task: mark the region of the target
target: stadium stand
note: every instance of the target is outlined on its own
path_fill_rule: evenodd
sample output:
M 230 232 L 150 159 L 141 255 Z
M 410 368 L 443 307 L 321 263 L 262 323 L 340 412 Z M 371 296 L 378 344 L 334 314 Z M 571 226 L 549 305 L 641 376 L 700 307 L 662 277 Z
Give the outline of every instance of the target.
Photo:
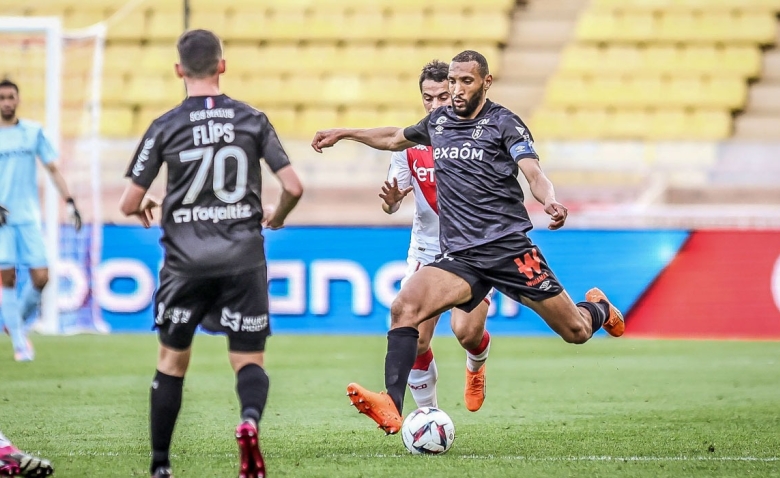
M 557 68 L 547 83 L 543 101 L 533 117 L 537 133 L 549 138 L 564 139 L 581 137 L 649 140 L 680 139 L 683 133 L 687 139 L 716 140 L 730 137 L 734 128 L 731 116 L 747 109 L 747 115 L 737 121 L 737 132 L 750 129 L 749 122 L 768 124 L 772 121 L 751 113 L 750 107 L 763 98 L 772 97 L 771 88 L 759 88 L 749 93 L 749 84 L 762 74 L 762 48 L 775 45 L 778 32 L 776 14 L 780 9 L 780 2 L 773 0 L 738 1 L 734 0 L 595 0 L 589 3 L 583 2 L 571 37 L 567 39 Z M 579 118 L 602 119 L 584 131 L 573 131 Z M 633 126 L 625 125 L 623 120 L 633 121 Z M 672 125 L 686 126 L 679 130 Z

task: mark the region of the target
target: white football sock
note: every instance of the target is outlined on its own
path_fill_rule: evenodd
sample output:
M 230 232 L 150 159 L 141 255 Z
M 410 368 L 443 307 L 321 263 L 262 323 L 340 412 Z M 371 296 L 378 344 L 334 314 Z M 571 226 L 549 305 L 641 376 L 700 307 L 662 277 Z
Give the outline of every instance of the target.
M 466 363 L 467 369 L 471 372 L 477 372 L 485 363 L 488 357 L 490 348 L 490 338 L 486 347 L 480 354 L 476 355 L 472 354 L 470 351 L 466 351 Z
M 418 408 L 425 407 L 431 407 L 438 408 L 436 385 L 438 377 L 437 366 L 436 368 L 435 360 L 431 360 L 427 370 L 421 369 L 412 369 L 410 373 L 408 383 L 412 396 L 416 403 Z

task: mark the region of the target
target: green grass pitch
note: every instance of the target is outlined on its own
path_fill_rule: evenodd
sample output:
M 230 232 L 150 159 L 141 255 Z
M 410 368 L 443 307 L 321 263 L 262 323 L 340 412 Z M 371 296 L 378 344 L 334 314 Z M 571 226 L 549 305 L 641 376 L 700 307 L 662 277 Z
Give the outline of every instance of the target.
M 457 438 L 449 454 L 433 457 L 408 455 L 399 436 L 384 436 L 370 420 L 349 406 L 344 387 L 352 380 L 376 390 L 382 388 L 385 337 L 277 336 L 269 340 L 266 360 L 272 387 L 262 426 L 262 443 L 271 477 L 534 477 L 538 476 L 713 477 L 780 476 L 780 343 L 770 342 L 651 341 L 601 338 L 579 347 L 551 338 L 495 338 L 487 367 L 487 400 L 481 412 L 469 413 L 462 404 L 464 357 L 455 340 L 445 336 L 433 340 L 439 372 L 439 402 L 455 421 Z M 34 363 L 16 364 L 11 359 L 10 342 L 0 338 L 0 428 L 22 448 L 52 459 L 58 477 L 148 477 L 148 390 L 155 364 L 156 338 L 152 335 L 116 335 L 112 336 L 35 337 L 38 357 Z M 184 401 L 172 447 L 172 460 L 176 477 L 236 477 L 237 451 L 232 434 L 239 415 L 233 380 L 222 337 L 198 336 L 194 345 L 194 356 L 185 385 Z M 407 413 L 414 406 L 407 397 Z

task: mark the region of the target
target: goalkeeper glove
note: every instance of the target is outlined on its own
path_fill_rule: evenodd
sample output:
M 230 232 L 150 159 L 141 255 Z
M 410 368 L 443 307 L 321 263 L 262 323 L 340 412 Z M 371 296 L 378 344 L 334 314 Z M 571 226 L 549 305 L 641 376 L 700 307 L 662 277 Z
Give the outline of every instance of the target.
M 7 217 L 10 213 L 6 208 L 1 205 L 0 206 L 0 226 L 4 226 L 7 222 Z
M 66 200 L 66 205 L 69 217 L 73 225 L 77 232 L 81 229 L 82 225 L 82 221 L 81 216 L 72 197 Z

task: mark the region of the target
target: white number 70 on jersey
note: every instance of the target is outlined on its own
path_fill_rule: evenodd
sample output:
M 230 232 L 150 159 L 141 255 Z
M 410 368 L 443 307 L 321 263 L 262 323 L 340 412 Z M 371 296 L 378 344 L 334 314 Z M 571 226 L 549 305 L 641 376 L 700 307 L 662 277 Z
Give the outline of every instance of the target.
M 192 204 L 197 198 L 204 186 L 213 161 L 213 190 L 216 197 L 225 203 L 233 204 L 243 199 L 246 193 L 248 170 L 248 160 L 245 151 L 237 146 L 225 146 L 214 153 L 214 147 L 198 148 L 184 151 L 179 154 L 180 161 L 184 163 L 201 160 L 201 164 L 193 181 L 182 202 L 183 205 Z M 228 159 L 235 159 L 237 168 L 235 188 L 231 191 L 225 190 L 226 163 Z

